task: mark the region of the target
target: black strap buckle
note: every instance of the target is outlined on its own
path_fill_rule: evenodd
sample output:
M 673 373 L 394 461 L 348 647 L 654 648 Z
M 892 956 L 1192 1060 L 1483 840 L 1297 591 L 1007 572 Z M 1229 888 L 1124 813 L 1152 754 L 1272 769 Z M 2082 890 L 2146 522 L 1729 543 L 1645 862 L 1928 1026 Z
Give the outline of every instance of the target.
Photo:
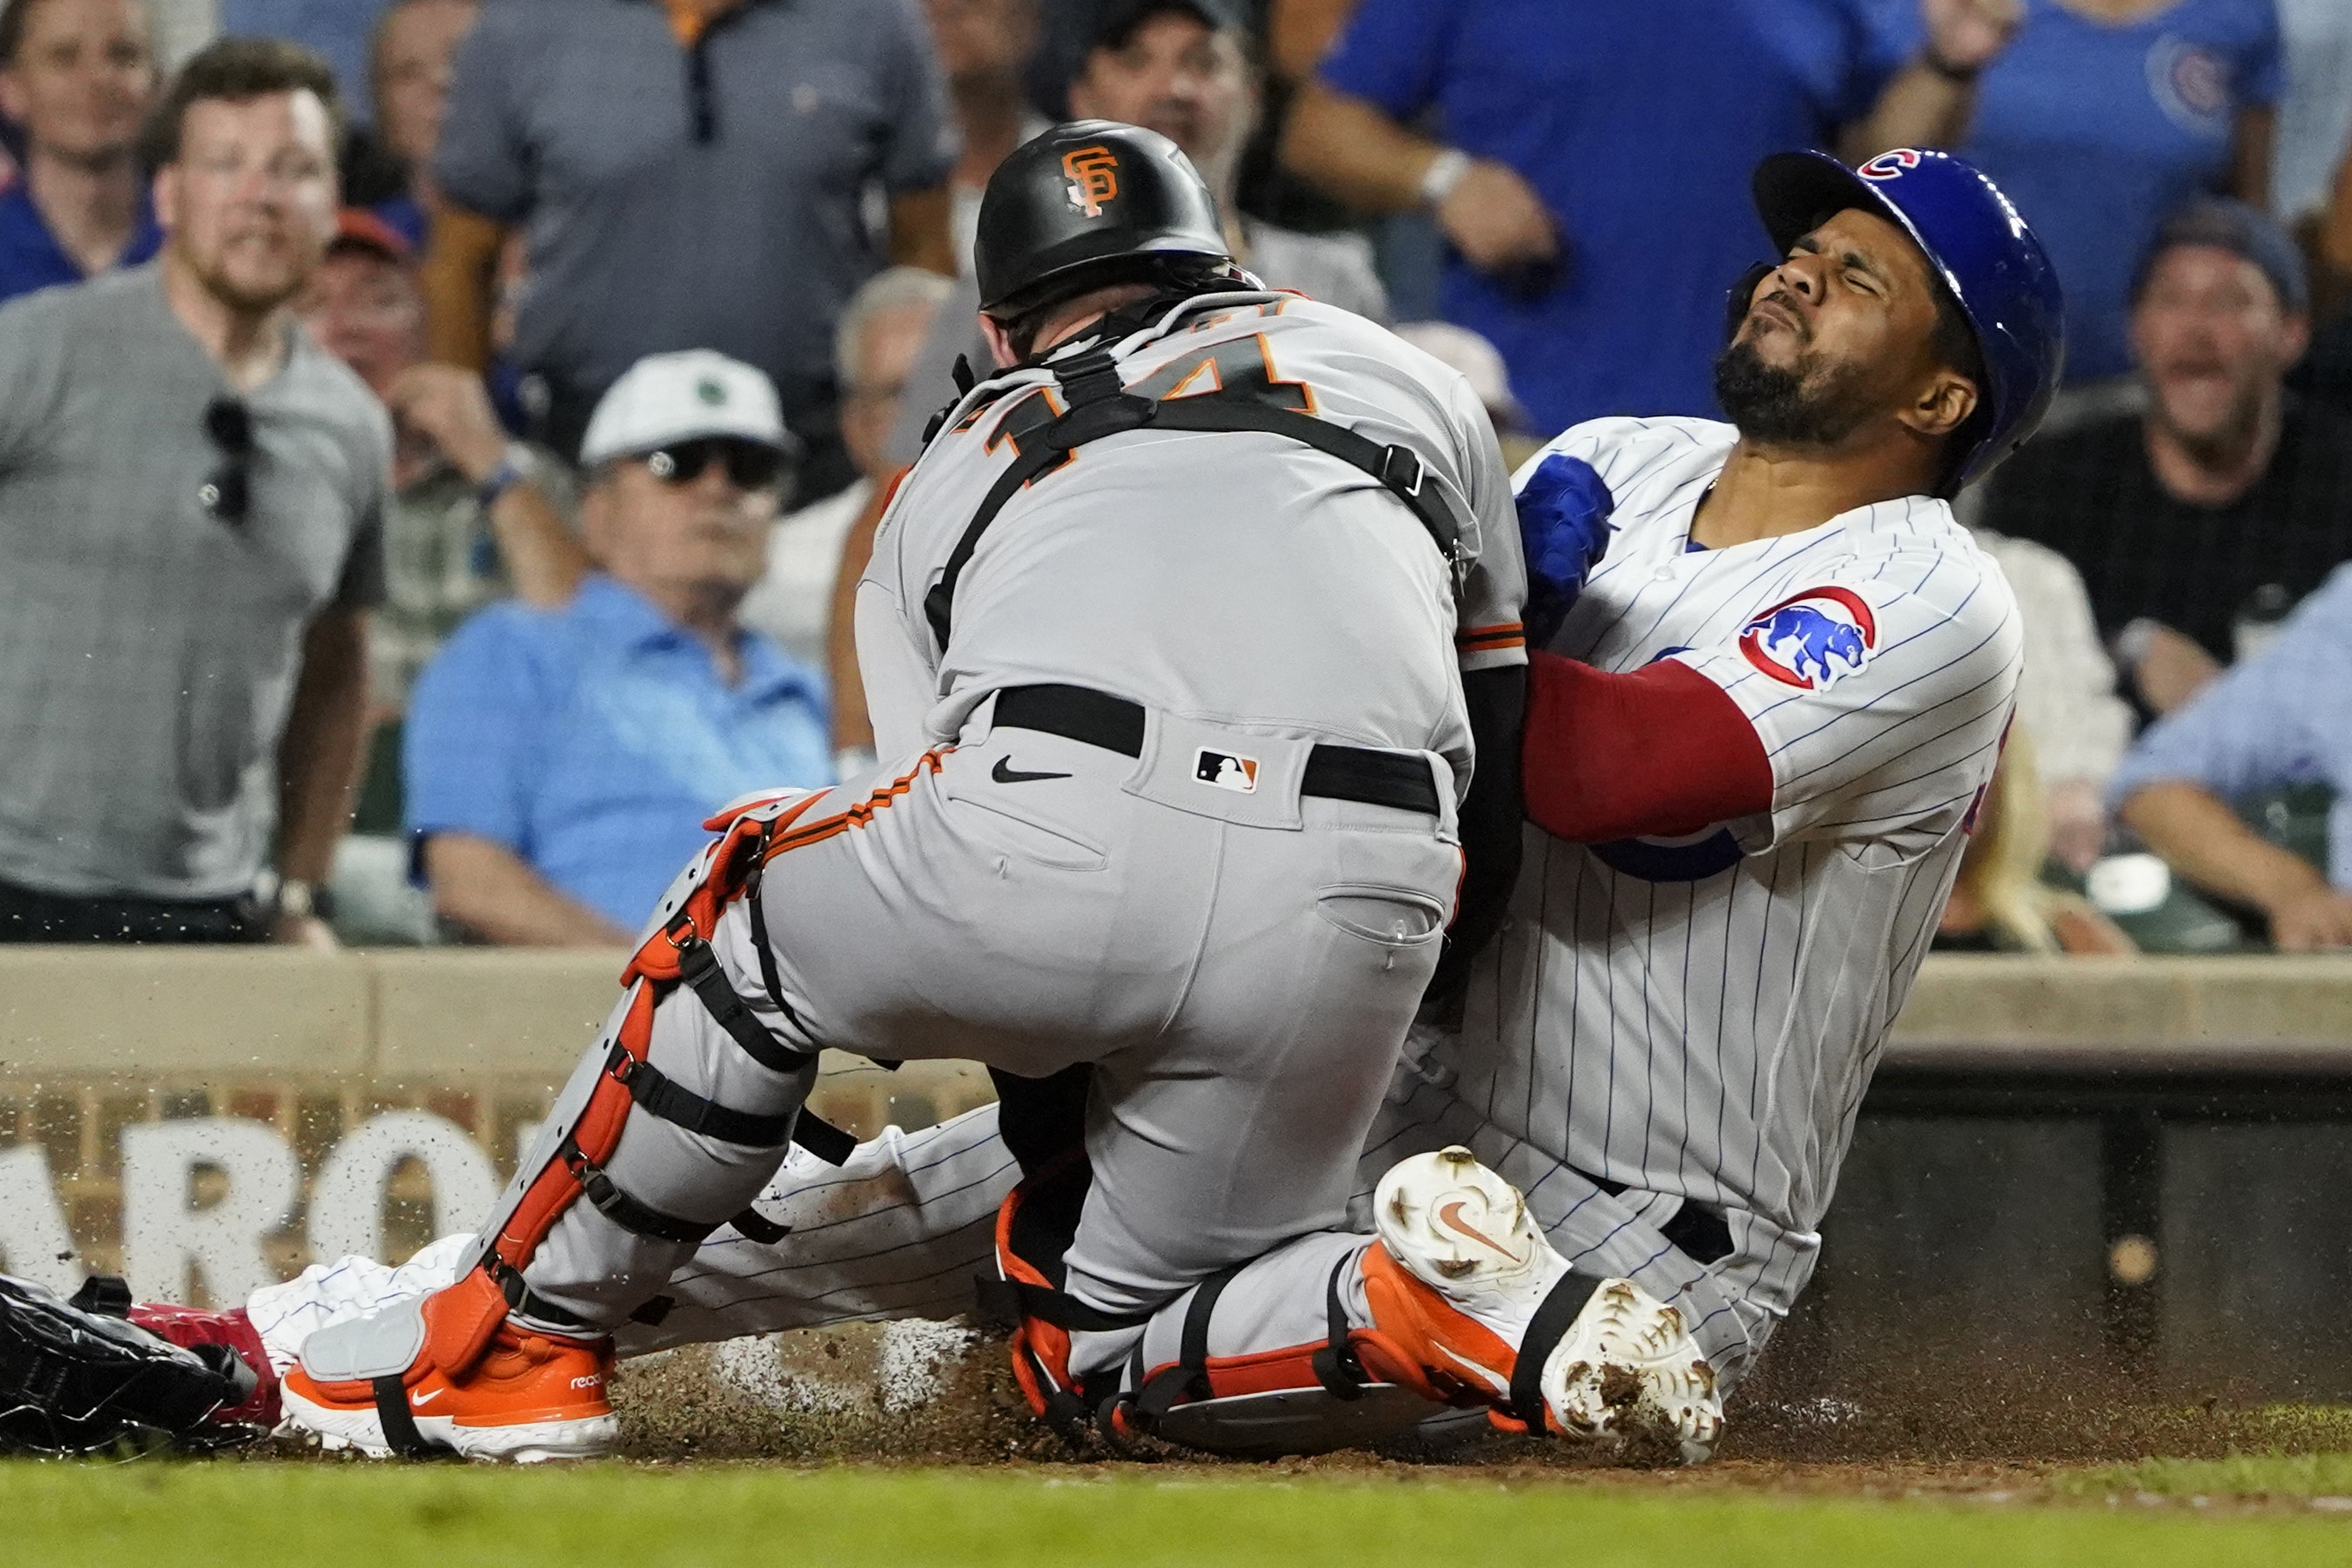
M 1097 349 L 1077 355 L 1068 361 L 1049 366 L 1073 410 L 1118 396 L 1125 388 L 1116 361 L 1107 349 Z
M 1413 499 L 1420 496 L 1426 476 L 1426 469 L 1418 455 L 1407 446 L 1391 444 L 1381 450 L 1377 476 L 1381 482 L 1403 497 Z
M 703 1222 L 682 1219 L 656 1209 L 621 1190 L 601 1166 L 589 1158 L 573 1139 L 565 1137 L 558 1154 L 590 1204 L 613 1223 L 636 1235 L 698 1247 L 721 1222 Z

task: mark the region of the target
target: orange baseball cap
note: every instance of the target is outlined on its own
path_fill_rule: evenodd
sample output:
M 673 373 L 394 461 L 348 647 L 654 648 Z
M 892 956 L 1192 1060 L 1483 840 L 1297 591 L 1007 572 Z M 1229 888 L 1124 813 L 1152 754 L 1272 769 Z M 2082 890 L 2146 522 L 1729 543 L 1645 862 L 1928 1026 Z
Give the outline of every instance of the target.
M 414 248 L 401 234 L 375 214 L 362 208 L 344 207 L 338 214 L 336 234 L 328 246 L 330 253 L 348 246 L 370 251 L 395 263 L 404 265 L 414 259 Z

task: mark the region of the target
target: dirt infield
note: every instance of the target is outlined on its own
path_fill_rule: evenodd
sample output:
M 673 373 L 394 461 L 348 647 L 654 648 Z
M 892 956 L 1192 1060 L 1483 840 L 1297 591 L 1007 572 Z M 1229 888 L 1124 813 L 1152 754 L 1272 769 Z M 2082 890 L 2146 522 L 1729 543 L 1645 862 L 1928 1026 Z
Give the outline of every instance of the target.
M 2352 1409 L 2254 1405 L 2182 1389 L 2159 1396 L 2088 1369 L 2037 1367 L 2011 1378 L 1920 1376 L 1916 1386 L 1822 1390 L 1761 1375 L 1734 1400 L 1725 1442 L 1713 1464 L 1692 1469 L 1584 1448 L 1497 1435 L 1473 1421 L 1447 1441 L 1401 1440 L 1378 1453 L 1335 1455 L 1265 1466 L 1171 1455 L 1167 1461 L 1213 1471 L 1447 1473 L 1474 1469 L 1504 1480 L 1576 1473 L 1639 1486 L 1890 1496 L 2046 1491 L 2063 1470 L 2149 1459 L 2211 1459 L 2242 1453 L 2297 1454 L 2352 1450 Z M 651 1462 L 769 1460 L 798 1464 L 835 1460 L 956 1466 L 1004 1465 L 1127 1470 L 1135 1461 L 1080 1458 L 1031 1417 L 1013 1384 L 1001 1343 L 956 1330 L 857 1325 L 672 1352 L 625 1366 L 614 1392 L 625 1423 L 627 1457 Z

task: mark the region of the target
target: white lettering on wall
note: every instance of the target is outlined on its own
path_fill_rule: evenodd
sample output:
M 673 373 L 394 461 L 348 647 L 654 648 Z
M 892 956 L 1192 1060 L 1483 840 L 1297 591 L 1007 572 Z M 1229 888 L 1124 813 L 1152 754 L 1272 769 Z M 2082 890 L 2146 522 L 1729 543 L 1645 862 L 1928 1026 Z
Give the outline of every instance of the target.
M 79 1285 L 82 1276 L 67 1224 L 57 1199 L 45 1152 L 39 1145 L 23 1145 L 0 1151 L 0 1270 L 69 1295 Z
M 144 1301 L 187 1301 L 191 1266 L 200 1272 L 205 1292 L 215 1305 L 239 1305 L 252 1291 L 278 1279 L 263 1251 L 262 1238 L 284 1226 L 300 1192 L 299 1163 L 283 1138 L 263 1123 L 235 1118 L 205 1117 L 128 1126 L 121 1133 L 125 1275 L 134 1297 Z M 217 1201 L 199 1209 L 192 1191 L 197 1172 L 209 1166 L 226 1177 L 226 1192 Z
M 426 1111 L 391 1111 L 373 1118 L 345 1137 L 322 1166 L 311 1188 L 307 1228 L 312 1260 L 322 1262 L 348 1255 L 380 1260 L 384 1254 L 382 1218 L 384 1189 L 394 1171 L 406 1159 L 415 1158 L 425 1167 L 432 1183 L 435 1235 L 468 1231 L 480 1223 L 499 1193 L 491 1163 L 473 1138 L 453 1122 Z

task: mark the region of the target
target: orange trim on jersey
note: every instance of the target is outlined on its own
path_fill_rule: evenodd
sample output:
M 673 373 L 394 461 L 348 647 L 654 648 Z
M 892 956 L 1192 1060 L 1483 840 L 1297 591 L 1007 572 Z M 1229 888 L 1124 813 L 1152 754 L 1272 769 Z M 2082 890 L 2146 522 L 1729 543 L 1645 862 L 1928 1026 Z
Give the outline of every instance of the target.
M 1302 380 L 1285 380 L 1276 370 L 1272 348 L 1265 335 L 1261 332 L 1253 336 L 1259 350 L 1268 387 L 1296 387 L 1303 402 L 1302 412 L 1311 415 L 1319 414 L 1319 405 L 1310 384 Z
M 1515 622 L 1467 629 L 1458 633 L 1456 639 L 1457 647 L 1464 651 L 1486 651 L 1525 645 L 1524 623 Z
M 852 829 L 869 825 L 877 813 L 910 790 L 919 776 L 939 771 L 943 756 L 953 747 L 940 747 L 925 752 L 908 772 L 876 789 L 868 798 L 835 815 L 811 822 L 771 841 L 763 862 L 789 851 L 827 839 Z

